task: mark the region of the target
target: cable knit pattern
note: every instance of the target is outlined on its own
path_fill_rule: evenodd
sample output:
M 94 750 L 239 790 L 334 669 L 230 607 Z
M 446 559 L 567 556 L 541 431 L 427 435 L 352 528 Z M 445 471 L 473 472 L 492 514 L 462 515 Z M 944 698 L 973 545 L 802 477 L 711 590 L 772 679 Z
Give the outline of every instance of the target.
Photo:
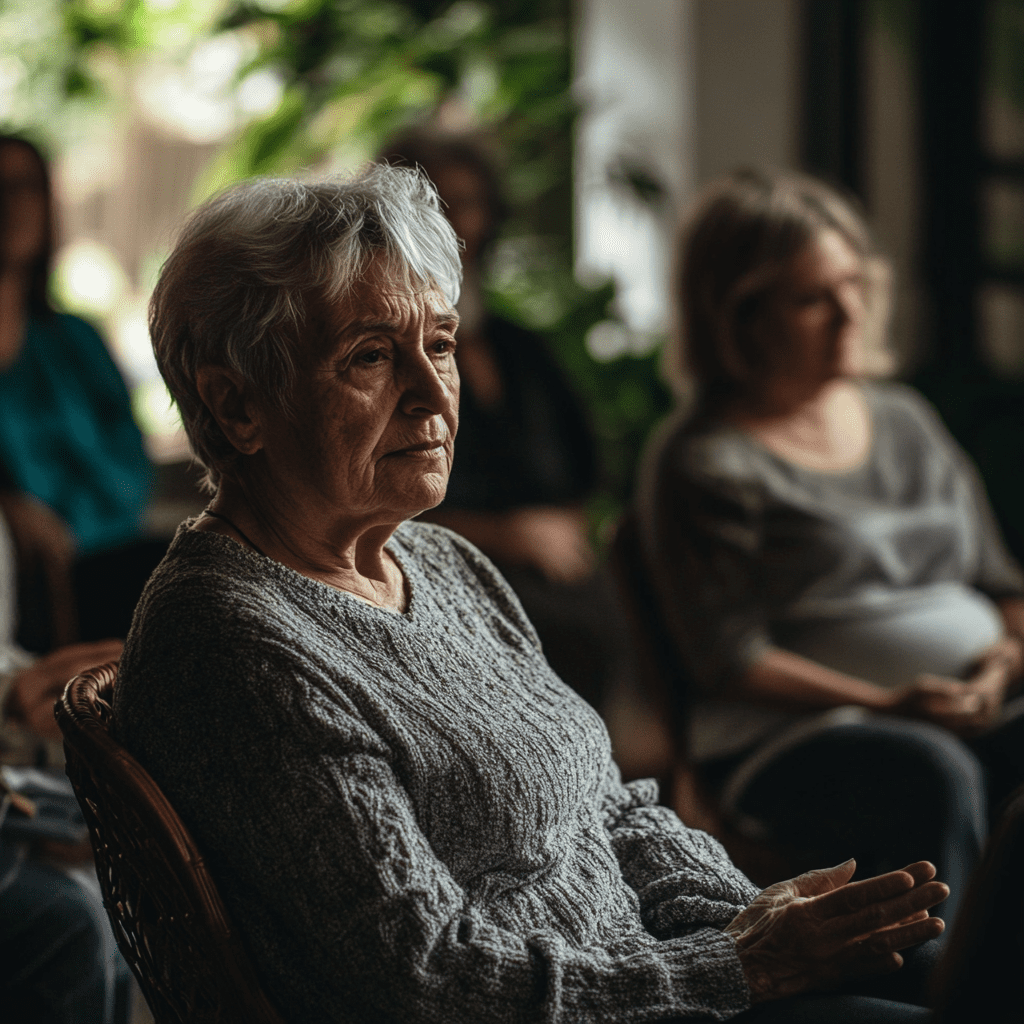
M 719 930 L 758 892 L 712 838 L 688 829 L 657 801 L 653 782 L 622 785 L 600 717 L 554 675 L 516 598 L 490 563 L 471 544 L 439 527 L 407 522 L 388 544 L 409 582 L 410 603 L 404 615 L 379 609 L 293 571 L 220 535 L 190 530 L 186 522 L 144 594 L 122 659 L 114 716 L 122 740 L 156 778 L 193 832 L 276 1003 L 295 1022 L 486 1024 L 501 1022 L 648 1022 L 676 1016 L 725 1019 L 748 1007 L 749 995 L 733 942 Z

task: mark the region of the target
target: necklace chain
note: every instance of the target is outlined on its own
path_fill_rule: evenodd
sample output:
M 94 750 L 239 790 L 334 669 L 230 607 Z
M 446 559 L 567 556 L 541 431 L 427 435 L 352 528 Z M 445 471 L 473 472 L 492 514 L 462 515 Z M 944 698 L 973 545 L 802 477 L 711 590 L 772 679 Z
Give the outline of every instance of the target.
M 252 548 L 262 556 L 267 557 L 264 551 L 239 527 L 228 517 L 220 513 L 213 510 L 208 507 L 202 513 L 222 521 L 230 527 Z

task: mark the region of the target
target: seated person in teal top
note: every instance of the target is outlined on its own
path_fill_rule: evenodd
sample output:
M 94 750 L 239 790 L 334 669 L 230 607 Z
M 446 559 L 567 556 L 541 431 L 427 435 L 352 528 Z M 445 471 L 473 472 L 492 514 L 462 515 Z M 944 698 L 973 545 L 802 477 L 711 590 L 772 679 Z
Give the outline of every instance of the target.
M 124 383 L 97 331 L 80 319 L 53 311 L 46 294 L 53 243 L 53 214 L 47 165 L 34 146 L 18 137 L 0 136 L 0 475 L 0 501 L 17 542 L 21 576 L 44 579 L 51 607 L 62 594 L 68 607 L 73 607 L 72 589 L 79 588 L 78 608 L 35 649 L 41 650 L 94 632 L 85 622 L 88 605 L 111 607 L 119 601 L 118 626 L 96 623 L 96 636 L 125 632 L 135 598 L 158 555 L 142 537 L 151 473 Z M 122 581 L 130 576 L 142 578 L 128 589 L 134 592 L 116 597 L 96 591 L 95 579 Z M 89 562 L 118 550 L 118 569 Z M 120 565 L 125 559 L 139 563 L 138 572 L 124 573 Z M 35 609 L 22 608 L 22 621 L 36 621 Z
M 32 494 L 56 512 L 71 530 L 79 550 L 86 553 L 118 545 L 136 538 L 141 531 L 150 485 L 150 468 L 143 449 L 140 432 L 132 417 L 127 390 L 100 337 L 89 324 L 68 314 L 28 315 L 20 353 L 0 373 L 0 453 L 16 488 Z

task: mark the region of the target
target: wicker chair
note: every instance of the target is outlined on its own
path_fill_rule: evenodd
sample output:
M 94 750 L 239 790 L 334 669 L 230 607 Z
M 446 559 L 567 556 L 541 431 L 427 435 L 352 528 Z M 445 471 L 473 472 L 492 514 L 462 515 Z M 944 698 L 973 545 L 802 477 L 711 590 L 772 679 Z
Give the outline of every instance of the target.
M 200 853 L 174 809 L 146 771 L 111 735 L 111 700 L 118 666 L 109 664 L 72 678 L 55 710 L 64 738 L 67 768 L 89 828 L 105 905 L 120 949 L 139 982 L 158 1024 L 285 1024 L 266 997 Z

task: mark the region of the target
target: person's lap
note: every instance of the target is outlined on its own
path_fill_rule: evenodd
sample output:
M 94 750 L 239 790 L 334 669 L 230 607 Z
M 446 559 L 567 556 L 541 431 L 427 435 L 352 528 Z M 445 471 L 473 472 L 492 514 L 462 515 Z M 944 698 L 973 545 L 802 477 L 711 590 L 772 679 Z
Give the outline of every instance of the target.
M 793 849 L 799 870 L 837 863 L 852 856 L 858 859 L 858 877 L 869 877 L 925 858 L 935 863 L 941 879 L 951 886 L 951 899 L 937 912 L 951 920 L 981 851 L 987 827 L 984 772 L 981 763 L 966 745 L 945 729 L 926 723 L 879 716 L 862 723 L 831 727 L 780 753 L 755 774 L 734 802 L 735 810 L 765 826 L 773 840 Z
M 16 877 L 0 893 L 0 1002 L 5 1020 L 57 1024 L 95 1024 L 104 1020 L 107 997 L 107 979 L 103 942 L 85 898 L 77 884 L 55 868 L 29 861 L 22 865 Z
M 792 997 L 759 1005 L 731 1019 L 737 1022 L 764 1024 L 924 1024 L 932 1019 L 932 1011 L 920 1006 L 860 995 L 817 994 Z

